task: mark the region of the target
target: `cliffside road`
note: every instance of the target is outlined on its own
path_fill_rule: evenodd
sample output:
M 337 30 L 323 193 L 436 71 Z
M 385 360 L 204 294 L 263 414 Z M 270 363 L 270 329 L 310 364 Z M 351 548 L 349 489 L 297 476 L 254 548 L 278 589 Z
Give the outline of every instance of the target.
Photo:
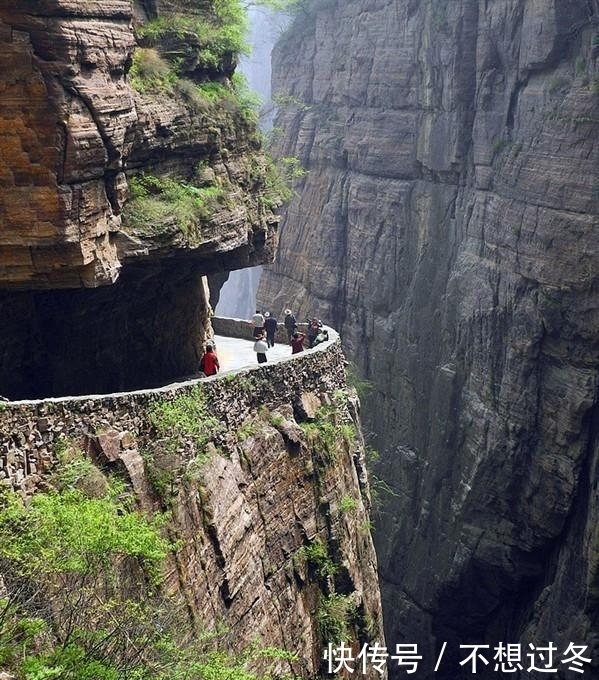
M 245 367 L 257 366 L 256 354 L 253 350 L 254 342 L 249 340 L 215 335 L 215 339 L 216 351 L 219 358 L 221 372 L 239 369 Z M 267 353 L 268 362 L 291 356 L 291 346 L 281 343 L 276 343 L 274 347 L 269 349 Z

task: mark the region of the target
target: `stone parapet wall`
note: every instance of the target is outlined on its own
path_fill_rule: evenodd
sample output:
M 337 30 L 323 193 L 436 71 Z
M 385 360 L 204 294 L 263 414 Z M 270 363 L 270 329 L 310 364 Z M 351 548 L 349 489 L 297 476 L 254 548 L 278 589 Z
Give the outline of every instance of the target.
M 165 517 L 165 534 L 177 538 L 166 564 L 164 590 L 173 601 L 184 601 L 192 629 L 210 631 L 221 625 L 228 630 L 233 649 L 242 650 L 259 640 L 297 655 L 293 661 L 276 661 L 275 674 L 306 678 L 318 677 L 328 639 L 317 618 L 335 598 L 344 604 L 348 643 L 354 648 L 366 640 L 384 644 L 375 555 L 370 534 L 369 501 L 364 454 L 355 398 L 346 390 L 345 361 L 337 335 L 328 344 L 278 361 L 209 378 L 173 384 L 156 390 L 0 403 L 0 473 L 5 487 L 13 487 L 26 494 L 71 484 L 90 495 L 105 491 L 107 477 L 126 477 L 142 512 Z M 310 556 L 316 548 L 335 575 L 319 575 Z M 92 468 L 81 476 L 70 474 L 90 466 L 79 466 L 84 453 Z M 373 670 L 361 677 L 370 680 L 382 677 Z
M 57 444 L 62 440 L 77 442 L 83 448 L 99 442 L 102 447 L 110 438 L 110 446 L 117 446 L 121 452 L 136 451 L 152 440 L 154 432 L 147 412 L 155 403 L 189 393 L 200 384 L 210 410 L 225 427 L 225 431 L 235 431 L 247 416 L 263 405 L 274 408 L 285 403 L 297 403 L 301 394 L 313 392 L 330 393 L 346 385 L 343 354 L 337 333 L 329 341 L 312 350 L 264 365 L 242 370 L 238 373 L 172 384 L 158 389 L 112 394 L 0 403 L 0 483 L 31 492 L 36 488 L 45 473 L 49 472 L 57 461 Z M 231 336 L 241 332 L 246 322 L 239 320 L 227 320 Z

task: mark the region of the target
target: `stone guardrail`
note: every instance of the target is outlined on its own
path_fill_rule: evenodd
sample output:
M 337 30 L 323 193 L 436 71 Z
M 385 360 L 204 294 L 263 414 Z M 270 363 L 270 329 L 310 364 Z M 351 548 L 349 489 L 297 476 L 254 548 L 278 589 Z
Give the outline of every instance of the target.
M 84 449 L 87 442 L 100 439 L 108 432 L 112 433 L 112 445 L 117 447 L 124 458 L 130 453 L 139 460 L 139 452 L 152 437 L 154 431 L 148 412 L 158 402 L 191 393 L 200 385 L 210 412 L 228 429 L 236 430 L 248 416 L 264 405 L 274 408 L 282 404 L 296 403 L 300 394 L 309 393 L 325 394 L 346 386 L 345 361 L 338 334 L 329 328 L 329 340 L 309 350 L 263 364 L 244 368 L 207 378 L 197 378 L 152 389 L 110 394 L 0 402 L 0 483 L 29 492 L 39 484 L 42 475 L 47 473 L 57 461 L 56 448 L 60 439 L 77 440 Z M 217 320 L 215 325 L 222 335 L 225 327 L 229 328 L 230 337 L 245 337 L 249 326 L 246 320 Z

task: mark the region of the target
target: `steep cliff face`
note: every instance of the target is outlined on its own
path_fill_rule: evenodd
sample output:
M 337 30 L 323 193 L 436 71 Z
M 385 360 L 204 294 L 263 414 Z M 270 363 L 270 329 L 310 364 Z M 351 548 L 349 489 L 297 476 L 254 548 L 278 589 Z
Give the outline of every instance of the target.
M 368 524 L 369 498 L 356 402 L 345 382 L 344 359 L 338 339 L 327 347 L 289 362 L 249 370 L 241 374 L 147 392 L 35 402 L 13 402 L 0 409 L 0 480 L 30 495 L 43 489 L 78 456 L 94 462 L 104 473 L 126 479 L 146 514 L 163 514 L 165 531 L 174 545 L 166 570 L 163 589 L 168 598 L 184 603 L 184 617 L 176 633 L 177 639 L 226 628 L 225 647 L 238 654 L 256 641 L 263 647 L 279 647 L 295 655 L 288 660 L 272 661 L 278 671 L 309 678 L 321 671 L 323 650 L 340 635 L 353 642 L 355 654 L 362 644 L 384 641 L 374 552 Z M 58 642 L 66 645 L 61 619 L 66 593 L 52 600 L 50 590 L 38 594 L 39 612 L 10 584 L 14 582 L 10 559 L 3 555 L 3 594 L 47 621 Z M 101 489 L 97 473 L 69 480 L 88 493 Z M 130 623 L 127 634 L 143 645 L 141 631 Z M 6 669 L 10 656 L 3 653 L 0 670 Z M 98 644 L 86 653 L 96 659 Z M 381 677 L 370 668 L 365 677 Z M 6 635 L 4 619 L 0 634 Z
M 251 115 L 231 83 L 235 64 L 235 44 L 215 52 L 211 43 L 231 18 L 218 16 L 218 3 L 47 0 L 43 2 L 2 3 L 0 10 L 1 69 L 0 136 L 1 223 L 0 310 L 8 321 L 1 332 L 0 393 L 14 398 L 121 389 L 150 385 L 192 371 L 209 326 L 202 276 L 270 261 L 277 221 L 266 198 L 265 163 Z
M 389 2 L 388 0 L 319 3 L 310 14 L 302 13 L 274 54 L 274 89 L 284 95 L 277 125 L 286 131 L 276 150 L 282 155 L 299 157 L 308 171 L 283 219 L 278 259 L 262 280 L 258 303 L 270 307 L 291 306 L 301 315 L 316 314 L 340 327 L 349 356 L 375 387 L 365 404 L 365 415 L 382 455 L 377 473 L 391 486 L 376 528 L 388 643 L 407 641 L 423 644 L 425 669 L 430 670 L 444 641 L 449 645 L 439 674 L 455 678 L 460 644 L 555 641 L 563 652 L 569 641 L 597 646 L 597 625 L 597 437 L 599 325 L 597 234 L 599 200 L 597 135 L 599 131 L 599 10 L 596 3 L 540 0 Z

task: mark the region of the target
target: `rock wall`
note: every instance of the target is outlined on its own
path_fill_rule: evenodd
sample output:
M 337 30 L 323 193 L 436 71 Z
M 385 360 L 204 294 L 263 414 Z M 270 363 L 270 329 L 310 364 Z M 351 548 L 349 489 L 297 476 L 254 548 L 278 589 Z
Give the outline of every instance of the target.
M 228 52 L 219 67 L 207 72 L 182 64 L 176 74 L 156 48 L 145 50 L 156 70 L 145 77 L 163 77 L 169 67 L 171 81 L 136 89 L 132 67 L 140 28 L 153 19 L 193 16 L 202 20 L 213 16 L 213 3 L 155 2 L 47 0 L 0 4 L 0 188 L 0 314 L 9 319 L 0 332 L 0 393 L 14 399 L 145 387 L 192 371 L 208 328 L 202 276 L 271 261 L 278 218 L 265 203 L 265 161 L 254 124 L 230 99 L 226 105 L 199 104 L 198 84 L 215 81 L 230 92 L 235 62 Z M 195 181 L 217 186 L 220 198 L 209 205 L 193 228 L 183 228 L 176 220 L 176 205 L 170 210 L 150 199 L 142 230 L 139 226 L 141 209 L 131 199 L 132 178 L 143 174 L 189 187 Z M 164 48 L 176 52 L 180 45 L 170 44 Z
M 569 641 L 589 645 L 596 667 L 597 625 L 597 437 L 599 326 L 597 235 L 599 204 L 598 152 L 599 112 L 599 10 L 597 3 L 562 0 L 363 1 L 315 3 L 313 11 L 301 13 L 274 53 L 273 88 L 282 104 L 276 125 L 285 132 L 276 145 L 280 156 L 297 156 L 308 171 L 283 218 L 278 258 L 262 280 L 257 304 L 288 304 L 301 316 L 316 314 L 340 329 L 350 358 L 375 387 L 364 403 L 365 420 L 382 457 L 376 473 L 389 484 L 375 532 L 389 645 L 402 641 L 422 644 L 424 678 L 429 676 L 443 642 L 449 642 L 445 660 L 435 677 L 457 677 L 460 644 L 511 642 L 537 645 L 552 639 L 563 652 Z M 478 672 L 495 677 L 492 665 Z M 517 670 L 513 677 L 537 677 Z M 578 675 L 559 666 L 565 677 Z
M 0 409 L 0 479 L 28 494 L 45 487 L 66 448 L 83 452 L 105 471 L 124 476 L 132 486 L 141 507 L 149 512 L 170 508 L 169 535 L 180 543 L 168 570 L 166 589 L 185 598 L 192 626 L 205 630 L 221 624 L 230 628 L 229 638 L 232 650 L 240 650 L 260 637 L 266 646 L 276 646 L 297 654 L 297 660 L 283 664 L 280 670 L 309 678 L 320 670 L 325 643 L 318 613 L 331 592 L 344 597 L 349 607 L 344 615 L 355 651 L 369 640 L 383 642 L 382 625 L 375 556 L 368 525 L 369 497 L 357 408 L 358 404 L 347 387 L 339 339 L 302 356 L 229 375 L 135 393 L 1 404 Z M 336 567 L 325 577 L 317 573 L 323 565 L 311 561 L 305 547 L 322 543 L 328 564 Z M 381 677 L 370 669 L 365 677 Z

